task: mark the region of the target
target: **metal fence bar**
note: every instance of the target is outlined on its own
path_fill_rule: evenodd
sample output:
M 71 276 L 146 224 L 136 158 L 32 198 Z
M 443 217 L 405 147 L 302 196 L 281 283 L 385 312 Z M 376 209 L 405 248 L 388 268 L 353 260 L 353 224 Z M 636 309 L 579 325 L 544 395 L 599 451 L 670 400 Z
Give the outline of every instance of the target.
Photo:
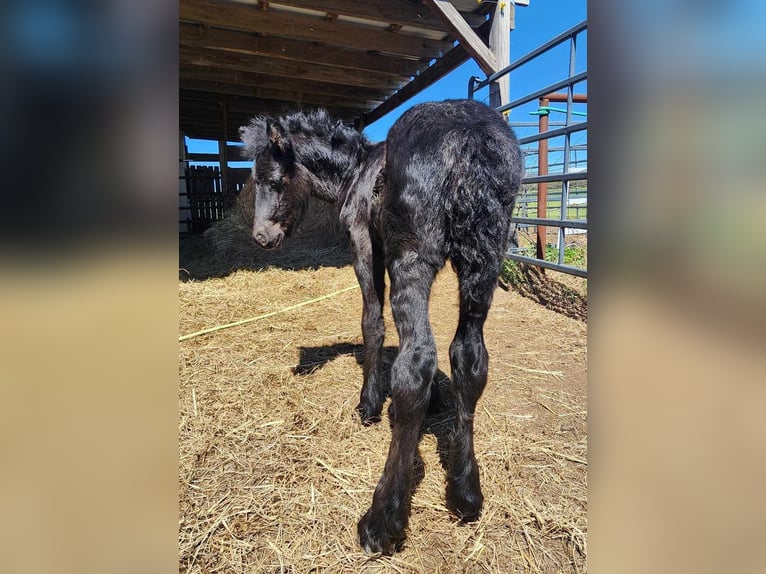
M 579 151 L 587 151 L 588 148 L 587 144 L 574 144 L 570 146 L 570 150 L 574 152 Z M 527 156 L 534 156 L 538 154 L 537 150 L 533 148 L 526 148 L 521 151 Z M 564 152 L 564 146 L 549 146 L 549 152 L 553 153 L 556 152 Z M 583 159 L 579 160 L 575 159 L 570 163 L 574 163 L 576 161 L 586 161 Z M 554 162 L 560 164 L 564 162 Z
M 570 191 L 570 201 L 577 199 L 587 198 L 587 189 L 575 189 Z M 534 202 L 534 194 L 526 193 L 518 196 L 517 202 Z M 552 202 L 557 202 L 561 200 L 561 193 L 554 191 L 549 194 L 549 198 L 550 198 Z
M 531 121 L 527 122 L 509 122 L 509 124 L 512 128 L 523 127 L 537 127 L 540 123 L 537 121 Z M 567 122 L 563 121 L 559 121 L 555 122 L 553 121 L 549 121 L 549 126 L 565 126 Z
M 506 253 L 506 257 L 515 261 L 526 263 L 574 275 L 585 278 L 587 278 L 587 270 L 569 265 L 554 263 L 536 258 L 524 256 L 508 252 L 510 253 Z
M 522 184 L 544 183 L 551 182 L 569 181 L 576 180 L 587 180 L 587 171 L 581 172 L 574 172 L 566 174 L 551 174 L 543 176 L 533 176 L 522 178 Z
M 522 223 L 530 225 L 544 225 L 562 228 L 587 229 L 587 220 L 564 219 L 537 218 L 521 217 L 513 217 L 512 220 L 516 223 Z M 567 209 L 572 209 L 577 208 L 574 206 L 567 206 Z
M 568 219 L 569 193 L 569 180 L 562 180 L 562 196 L 560 214 L 561 221 Z M 565 133 L 564 149 L 564 154 L 563 175 L 568 175 L 570 166 L 570 155 L 571 133 Z M 572 122 L 574 92 L 574 86 L 570 84 L 567 90 L 566 122 L 569 126 Z M 565 251 L 565 227 L 559 227 L 558 236 L 558 261 L 560 265 L 564 265 Z M 577 34 L 570 36 L 570 49 L 569 76 L 572 77 L 575 73 L 576 43 Z
M 563 88 L 569 87 L 582 81 L 587 79 L 587 70 L 568 78 L 549 85 L 536 91 L 531 94 L 524 96 L 495 109 L 499 112 L 503 112 L 529 102 L 540 98 Z
M 545 43 L 482 81 L 473 85 L 473 91 L 477 91 L 485 87 L 497 79 L 507 74 L 531 60 L 555 47 L 567 40 L 571 36 L 576 35 L 587 28 L 587 21 L 583 21 Z
M 563 135 L 567 135 L 575 132 L 587 130 L 587 121 L 583 122 L 578 122 L 564 127 L 525 137 L 518 140 L 520 145 L 531 143 L 544 139 L 549 139 Z M 554 148 L 550 148 L 549 151 L 554 151 Z M 559 149 L 558 151 L 563 151 Z

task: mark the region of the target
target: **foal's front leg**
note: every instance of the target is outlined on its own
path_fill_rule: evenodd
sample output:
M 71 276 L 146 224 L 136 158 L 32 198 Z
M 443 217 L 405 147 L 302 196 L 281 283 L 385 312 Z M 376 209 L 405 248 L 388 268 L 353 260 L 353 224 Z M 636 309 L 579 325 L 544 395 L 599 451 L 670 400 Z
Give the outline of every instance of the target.
M 385 280 L 385 271 L 382 253 L 373 243 L 368 232 L 364 229 L 356 233 L 352 231 L 351 238 L 354 257 L 354 269 L 361 288 L 363 297 L 362 328 L 364 347 L 363 382 L 359 403 L 356 408 L 363 424 L 368 425 L 379 421 L 385 396 L 382 368 L 382 353 L 385 334 L 385 328 L 382 312 L 384 302 Z

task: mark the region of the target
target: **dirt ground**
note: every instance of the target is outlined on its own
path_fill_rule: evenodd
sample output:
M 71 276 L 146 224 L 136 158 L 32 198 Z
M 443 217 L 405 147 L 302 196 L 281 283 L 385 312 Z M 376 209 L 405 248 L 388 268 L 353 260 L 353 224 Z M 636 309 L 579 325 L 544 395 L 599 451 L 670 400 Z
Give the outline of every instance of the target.
M 457 282 L 448 265 L 437 278 L 431 298 L 431 320 L 438 348 L 443 410 L 426 421 L 419 449 L 409 531 L 403 550 L 389 557 L 367 557 L 356 543 L 356 523 L 368 506 L 385 461 L 390 435 L 389 418 L 371 427 L 362 427 L 354 411 L 361 384 L 361 296 L 358 288 L 242 325 L 180 342 L 180 457 L 179 478 L 180 500 L 180 572 L 427 572 L 586 572 L 587 543 L 586 498 L 587 442 L 586 381 L 587 325 L 547 309 L 512 291 L 498 290 L 484 331 L 490 357 L 489 383 L 477 409 L 475 445 L 486 503 L 479 523 L 460 526 L 444 505 L 445 472 L 442 462 L 454 416 L 450 407 L 448 347 L 457 325 Z M 179 334 L 267 314 L 356 285 L 347 255 L 321 252 L 325 264 L 291 254 L 236 268 L 200 256 L 201 241 L 182 243 Z M 396 356 L 397 334 L 386 305 L 388 363 Z M 584 290 L 584 282 L 567 278 L 568 286 Z

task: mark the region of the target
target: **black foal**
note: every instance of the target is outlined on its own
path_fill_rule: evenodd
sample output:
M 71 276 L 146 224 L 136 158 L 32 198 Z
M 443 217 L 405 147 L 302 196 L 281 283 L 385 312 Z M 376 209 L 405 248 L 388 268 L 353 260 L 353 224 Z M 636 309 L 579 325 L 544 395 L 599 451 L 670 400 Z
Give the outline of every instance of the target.
M 512 130 L 498 113 L 475 101 L 457 100 L 414 106 L 392 126 L 385 144 L 371 144 L 362 136 L 321 112 L 295 114 L 271 121 L 258 118 L 241 131 L 248 155 L 254 160 L 253 174 L 256 187 L 254 238 L 264 247 L 277 247 L 300 220 L 308 197 L 313 195 L 336 204 L 351 241 L 355 270 L 363 293 L 364 382 L 357 410 L 365 424 L 379 420 L 385 396 L 381 372 L 384 329 L 382 314 L 386 270 L 390 280 L 390 302 L 401 346 L 391 371 L 392 437 L 388 457 L 371 506 L 358 524 L 359 541 L 367 552 L 391 552 L 403 538 L 408 519 L 414 458 L 437 367 L 436 350 L 428 316 L 429 293 L 435 276 L 449 258 L 459 279 L 460 311 L 458 328 L 450 348 L 453 392 L 456 401 L 457 421 L 451 445 L 446 497 L 448 507 L 465 522 L 478 519 L 483 501 L 473 443 L 473 420 L 476 404 L 487 382 L 488 356 L 482 333 L 510 235 L 511 214 L 523 171 L 522 156 Z

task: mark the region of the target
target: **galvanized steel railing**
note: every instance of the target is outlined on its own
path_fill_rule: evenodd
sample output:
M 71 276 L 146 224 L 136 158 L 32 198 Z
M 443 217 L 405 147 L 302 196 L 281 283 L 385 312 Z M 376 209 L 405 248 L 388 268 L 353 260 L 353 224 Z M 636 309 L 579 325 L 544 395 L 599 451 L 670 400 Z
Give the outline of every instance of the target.
M 498 112 L 507 112 L 535 100 L 544 100 L 546 96 L 553 94 L 559 90 L 566 89 L 566 120 L 563 126 L 555 129 L 546 129 L 538 134 L 518 139 L 521 146 L 532 143 L 546 141 L 555 137 L 564 137 L 564 156 L 562 174 L 547 174 L 523 177 L 522 184 L 536 184 L 552 182 L 562 182 L 560 219 L 541 217 L 525 217 L 514 216 L 513 221 L 518 224 L 538 226 L 543 229 L 541 246 L 538 239 L 537 258 L 524 255 L 512 249 L 506 255 L 511 259 L 587 278 L 587 269 L 566 264 L 564 260 L 565 246 L 565 229 L 587 230 L 587 219 L 568 219 L 570 184 L 573 180 L 587 180 L 587 170 L 571 172 L 570 152 L 572 148 L 571 134 L 587 130 L 587 121 L 573 122 L 574 86 L 587 79 L 587 70 L 575 74 L 577 37 L 587 29 L 587 21 L 583 21 L 540 46 L 494 74 L 481 81 L 477 77 L 469 80 L 468 97 L 473 99 L 474 93 L 501 77 L 510 73 L 559 45 L 569 42 L 569 70 L 568 77 L 536 90 L 497 108 Z M 542 258 L 545 252 L 544 227 L 559 227 L 558 244 L 558 262 L 550 262 Z M 540 108 L 541 113 L 547 114 L 552 110 Z M 547 165 L 547 148 L 544 153 Z M 538 202 L 540 198 L 538 186 Z

